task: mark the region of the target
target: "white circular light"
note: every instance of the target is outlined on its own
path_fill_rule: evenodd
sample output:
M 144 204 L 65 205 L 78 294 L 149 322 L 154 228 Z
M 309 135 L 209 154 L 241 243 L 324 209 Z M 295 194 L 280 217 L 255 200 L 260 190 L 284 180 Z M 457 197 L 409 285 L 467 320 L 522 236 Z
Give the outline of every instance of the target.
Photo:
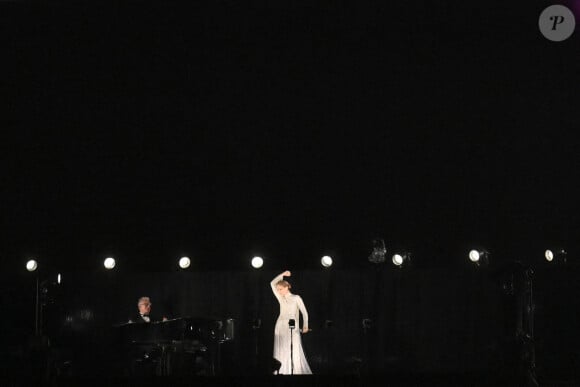
M 552 250 L 547 249 L 545 252 L 545 257 L 548 262 L 552 262 L 554 258 L 554 254 Z
M 116 264 L 115 258 L 109 257 L 104 260 L 104 267 L 109 270 L 114 268 Z
M 38 265 L 37 261 L 33 259 L 30 259 L 26 264 L 26 269 L 30 272 L 34 271 L 37 269 Z
M 398 254 L 394 254 L 392 257 L 392 261 L 395 265 L 399 266 L 403 264 L 403 259 L 402 255 Z
M 180 268 L 185 269 L 189 267 L 191 263 L 191 261 L 189 257 L 181 257 L 178 264 Z
M 479 261 L 480 259 L 480 255 L 479 251 L 478 251 L 474 249 L 469 252 L 469 259 L 474 263 Z
M 323 256 L 321 259 L 321 263 L 323 267 L 328 267 L 332 266 L 333 262 L 332 258 L 329 256 Z
M 257 269 L 262 267 L 264 262 L 262 258 L 258 256 L 252 258 L 251 263 L 252 267 L 256 268 Z

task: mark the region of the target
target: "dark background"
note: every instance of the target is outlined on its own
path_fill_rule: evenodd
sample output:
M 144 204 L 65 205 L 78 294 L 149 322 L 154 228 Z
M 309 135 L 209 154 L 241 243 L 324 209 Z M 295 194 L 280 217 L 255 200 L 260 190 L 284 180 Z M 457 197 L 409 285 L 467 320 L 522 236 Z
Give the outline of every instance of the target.
M 77 279 L 101 271 L 104 256 L 115 256 L 120 273 L 173 273 L 179 256 L 188 255 L 193 259 L 192 272 L 248 272 L 249 258 L 257 253 L 266 259 L 266 271 L 318 271 L 320 255 L 332 254 L 337 270 L 369 270 L 367 258 L 373 237 L 383 237 L 390 252 L 403 247 L 414 252 L 414 270 L 425 270 L 433 285 L 424 289 L 433 293 L 442 269 L 464 267 L 466 253 L 474 243 L 489 248 L 495 266 L 518 260 L 535 267 L 541 265 L 544 246 L 566 246 L 571 263 L 577 258 L 579 225 L 578 216 L 577 95 L 579 50 L 577 33 L 560 44 L 548 41 L 538 32 L 538 15 L 550 2 L 456 4 L 451 2 L 317 5 L 299 1 L 244 5 L 224 1 L 190 6 L 148 3 L 101 5 L 88 2 L 34 3 L 14 2 L 2 3 L 2 103 L 0 257 L 5 280 L 2 304 L 16 317 L 27 314 L 31 280 L 23 268 L 28 257 L 37 257 L 44 273 L 63 270 Z M 570 277 L 553 276 L 543 284 L 547 293 L 557 283 L 559 297 L 577 295 Z M 6 323 L 8 338 L 33 330 L 31 325 Z M 412 308 L 416 316 L 436 310 L 431 302 Z M 175 309 L 184 314 L 199 309 L 192 304 Z M 313 292 L 314 281 L 299 287 L 304 292 Z M 123 302 L 132 305 L 137 294 L 128 293 Z M 420 346 L 414 351 L 428 357 L 428 347 Z M 449 309 L 449 316 L 464 313 L 460 307 Z M 314 292 L 309 302 L 320 302 Z

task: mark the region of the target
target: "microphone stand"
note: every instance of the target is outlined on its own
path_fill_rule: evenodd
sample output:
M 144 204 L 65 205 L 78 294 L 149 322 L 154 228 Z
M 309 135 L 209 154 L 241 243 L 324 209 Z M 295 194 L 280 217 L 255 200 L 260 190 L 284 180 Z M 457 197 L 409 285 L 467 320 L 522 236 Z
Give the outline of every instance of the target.
M 289 325 L 291 337 L 290 349 L 291 359 L 291 375 L 293 375 L 294 368 L 293 357 L 293 331 L 295 327 L 295 321 L 294 319 L 290 319 L 289 321 Z

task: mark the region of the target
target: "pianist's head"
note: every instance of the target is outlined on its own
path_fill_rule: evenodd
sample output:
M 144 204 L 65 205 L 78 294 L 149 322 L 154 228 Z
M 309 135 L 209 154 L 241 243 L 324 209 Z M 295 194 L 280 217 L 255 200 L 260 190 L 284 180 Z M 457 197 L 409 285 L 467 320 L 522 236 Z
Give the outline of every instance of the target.
M 147 315 L 149 314 L 151 309 L 151 305 L 150 298 L 148 297 L 142 297 L 138 299 L 138 304 L 139 313 L 142 315 Z

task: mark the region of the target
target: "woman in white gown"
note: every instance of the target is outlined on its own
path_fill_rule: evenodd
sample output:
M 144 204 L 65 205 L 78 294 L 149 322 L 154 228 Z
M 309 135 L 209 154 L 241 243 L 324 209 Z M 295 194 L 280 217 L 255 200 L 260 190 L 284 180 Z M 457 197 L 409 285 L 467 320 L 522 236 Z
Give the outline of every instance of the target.
M 273 357 L 282 363 L 278 373 L 282 374 L 312 374 L 312 373 L 303 351 L 299 326 L 299 313 L 302 313 L 303 323 L 302 333 L 306 333 L 309 331 L 308 324 L 308 314 L 301 296 L 290 293 L 291 285 L 282 278 L 291 276 L 291 271 L 286 271 L 273 279 L 270 284 L 273 292 L 280 305 L 280 312 L 275 326 L 274 345 Z M 292 318 L 295 322 L 295 328 L 291 330 L 289 324 Z M 292 360 L 291 357 L 291 344 L 292 346 Z

